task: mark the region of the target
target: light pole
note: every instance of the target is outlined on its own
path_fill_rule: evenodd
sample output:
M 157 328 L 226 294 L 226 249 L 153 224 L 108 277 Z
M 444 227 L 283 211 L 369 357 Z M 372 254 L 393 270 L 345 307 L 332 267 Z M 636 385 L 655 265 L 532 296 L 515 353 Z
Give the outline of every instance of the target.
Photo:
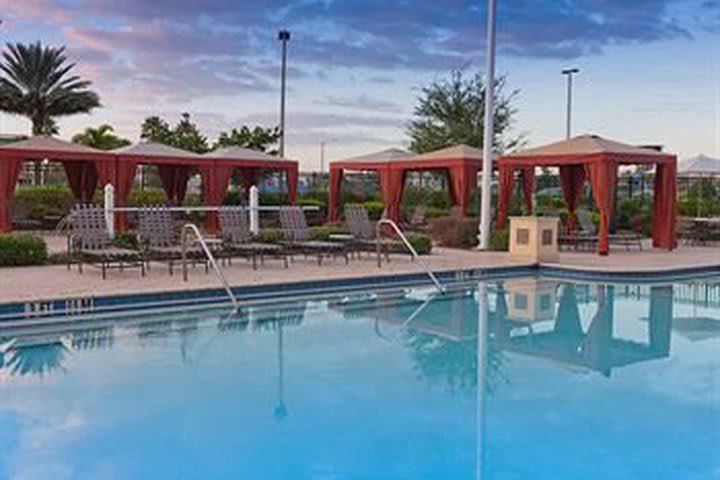
M 479 250 L 485 250 L 489 248 L 491 222 L 491 188 L 494 132 L 493 128 L 494 110 L 494 68 L 495 46 L 495 6 L 496 0 L 488 0 L 486 69 L 485 102 L 483 163 L 481 197 L 481 217 L 479 227 Z
M 571 136 L 571 119 L 572 97 L 572 89 L 573 75 L 579 73 L 580 70 L 577 68 L 569 68 L 561 71 L 562 74 L 566 76 L 567 80 L 567 101 L 566 124 L 566 137 L 568 140 Z
M 280 117 L 280 133 L 279 154 L 282 159 L 285 155 L 285 104 L 286 86 L 287 64 L 287 44 L 290 39 L 290 31 L 283 29 L 278 32 L 278 39 L 282 45 L 281 83 L 281 94 Z

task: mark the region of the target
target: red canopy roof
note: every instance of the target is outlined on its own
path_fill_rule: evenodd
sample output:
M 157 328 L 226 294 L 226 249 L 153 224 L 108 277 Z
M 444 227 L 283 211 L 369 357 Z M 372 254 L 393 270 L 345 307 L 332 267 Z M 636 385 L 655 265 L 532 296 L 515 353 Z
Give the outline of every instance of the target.
M 639 164 L 673 162 L 676 157 L 653 149 L 634 146 L 603 138 L 599 136 L 586 134 L 546 145 L 504 155 L 499 158 L 499 164 L 526 165 L 542 166 L 549 165 L 565 165 L 586 163 L 595 159 L 611 160 L 619 164 Z

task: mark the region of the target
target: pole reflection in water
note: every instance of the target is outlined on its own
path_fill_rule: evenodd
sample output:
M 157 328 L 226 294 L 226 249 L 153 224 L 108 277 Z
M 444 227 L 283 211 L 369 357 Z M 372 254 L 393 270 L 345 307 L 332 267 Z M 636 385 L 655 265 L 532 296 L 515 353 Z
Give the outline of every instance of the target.
M 488 288 L 486 282 L 482 281 L 478 283 L 478 324 L 477 347 L 477 372 L 476 393 L 477 399 L 476 422 L 476 456 L 477 460 L 476 471 L 476 480 L 483 480 L 483 471 L 485 463 L 485 412 L 485 391 L 488 356 L 488 325 L 489 317 L 488 294 Z

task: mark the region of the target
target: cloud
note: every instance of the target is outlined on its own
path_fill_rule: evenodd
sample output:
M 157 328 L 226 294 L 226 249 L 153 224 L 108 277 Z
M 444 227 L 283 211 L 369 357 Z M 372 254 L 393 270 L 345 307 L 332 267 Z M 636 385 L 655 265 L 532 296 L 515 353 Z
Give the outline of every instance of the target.
M 392 102 L 370 97 L 364 94 L 356 97 L 348 97 L 328 96 L 321 100 L 314 101 L 316 105 L 348 108 L 364 110 L 370 110 L 379 112 L 400 113 L 404 111 L 399 104 Z

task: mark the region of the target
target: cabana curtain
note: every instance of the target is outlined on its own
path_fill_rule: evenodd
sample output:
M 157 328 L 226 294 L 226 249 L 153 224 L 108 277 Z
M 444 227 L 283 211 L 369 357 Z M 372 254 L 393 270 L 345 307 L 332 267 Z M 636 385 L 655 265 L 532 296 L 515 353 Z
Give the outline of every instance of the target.
M 564 201 L 565 201 L 568 211 L 568 217 L 565 227 L 566 233 L 573 233 L 577 231 L 578 224 L 576 212 L 581 198 L 586 176 L 584 165 L 567 165 L 560 167 L 559 172 L 560 183 Z
M 160 164 L 157 168 L 167 199 L 172 205 L 181 205 L 184 201 L 187 189 L 187 183 L 191 173 L 191 167 L 186 165 L 172 165 Z
M 65 161 L 63 165 L 69 186 L 75 199 L 84 203 L 92 201 L 98 182 L 98 172 L 93 162 L 81 161 Z
M 0 209 L 0 232 L 10 231 L 12 227 L 12 221 L 10 217 L 8 206 L 13 195 L 19 176 L 22 165 L 22 160 L 15 158 L 8 158 L 0 161 L 0 205 L 6 206 Z

